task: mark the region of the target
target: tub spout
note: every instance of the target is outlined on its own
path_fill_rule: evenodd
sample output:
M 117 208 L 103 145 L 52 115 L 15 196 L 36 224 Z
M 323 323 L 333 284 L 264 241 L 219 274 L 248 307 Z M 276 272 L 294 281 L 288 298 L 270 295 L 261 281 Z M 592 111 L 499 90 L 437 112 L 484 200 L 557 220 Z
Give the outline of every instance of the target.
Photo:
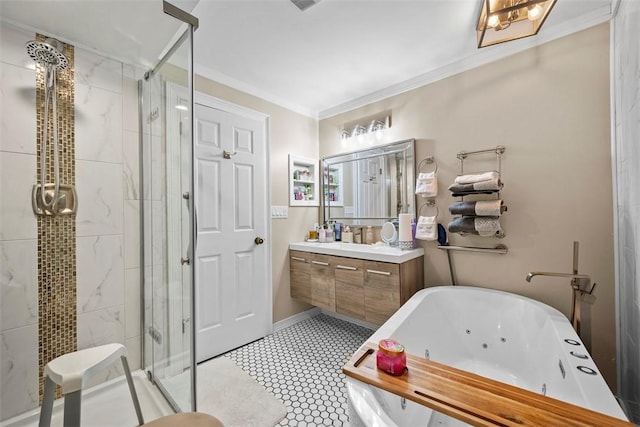
M 591 285 L 591 280 L 589 276 L 580 274 L 545 272 L 529 272 L 526 277 L 526 281 L 529 283 L 534 276 L 546 276 L 566 278 L 571 279 L 572 297 L 572 308 L 570 320 L 575 330 L 583 341 L 587 349 L 591 350 L 590 325 L 590 311 L 589 306 L 594 303 L 595 298 L 592 294 L 596 284 Z
M 544 276 L 561 277 L 573 279 L 580 282 L 585 284 L 585 291 L 590 281 L 590 277 L 586 275 L 578 274 L 565 273 L 543 272 L 529 272 L 526 277 L 526 282 L 531 282 L 531 279 L 535 276 Z

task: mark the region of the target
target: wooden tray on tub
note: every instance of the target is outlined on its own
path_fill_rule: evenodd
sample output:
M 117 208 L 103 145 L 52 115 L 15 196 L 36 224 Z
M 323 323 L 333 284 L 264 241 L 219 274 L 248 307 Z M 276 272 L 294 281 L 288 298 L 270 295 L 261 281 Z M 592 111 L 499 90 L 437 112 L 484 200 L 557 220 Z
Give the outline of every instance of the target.
M 375 353 L 378 344 L 367 342 L 351 358 L 343 368 L 343 373 L 350 377 L 393 393 L 470 424 L 478 426 L 634 426 L 634 424 L 587 409 L 503 383 L 409 354 L 407 354 L 407 369 L 402 376 L 393 376 L 377 369 Z

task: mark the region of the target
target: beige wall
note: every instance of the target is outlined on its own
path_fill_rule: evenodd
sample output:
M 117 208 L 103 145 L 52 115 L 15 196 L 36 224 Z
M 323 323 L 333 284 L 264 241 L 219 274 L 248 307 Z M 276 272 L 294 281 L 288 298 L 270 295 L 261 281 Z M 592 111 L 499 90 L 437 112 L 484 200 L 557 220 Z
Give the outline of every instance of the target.
M 447 208 L 455 200 L 446 190 L 460 169 L 455 153 L 493 147 L 499 144 L 506 146 L 502 169 L 505 186 L 502 195 L 509 209 L 502 222 L 507 235 L 504 239 L 450 236 L 451 244 L 491 246 L 500 243 L 507 245 L 510 253 L 504 255 L 452 252 L 458 283 L 500 289 L 534 298 L 570 314 L 571 290 L 568 279 L 537 277 L 530 284 L 525 281 L 526 273 L 533 270 L 572 272 L 572 241 L 580 241 L 580 272 L 591 276 L 598 285 L 593 313 L 593 357 L 611 387 L 615 389 L 615 326 L 613 237 L 609 92 L 609 25 L 604 24 L 507 58 L 325 120 L 320 121 L 320 156 L 340 153 L 340 130 L 343 124 L 390 109 L 393 124 L 384 137 L 386 142 L 410 138 L 417 138 L 417 162 L 432 154 L 438 162 L 440 222 L 445 225 L 452 219 Z M 450 284 L 446 253 L 436 248 L 436 242 L 420 242 L 425 249 L 425 278 L 427 286 Z M 485 162 L 471 156 L 465 163 L 465 173 L 496 167 L 495 161 Z
M 301 115 L 263 100 L 201 77 L 196 77 L 196 90 L 201 92 L 269 115 L 270 130 L 269 163 L 271 184 L 270 195 L 272 205 L 288 205 L 288 154 L 312 158 L 318 158 L 318 124 L 317 120 Z M 289 291 L 288 243 L 301 241 L 313 223 L 318 221 L 318 209 L 313 207 L 289 207 L 288 219 L 272 219 L 272 229 L 271 249 L 272 257 L 273 305 L 273 322 L 279 321 L 310 308 L 310 306 L 290 298 Z

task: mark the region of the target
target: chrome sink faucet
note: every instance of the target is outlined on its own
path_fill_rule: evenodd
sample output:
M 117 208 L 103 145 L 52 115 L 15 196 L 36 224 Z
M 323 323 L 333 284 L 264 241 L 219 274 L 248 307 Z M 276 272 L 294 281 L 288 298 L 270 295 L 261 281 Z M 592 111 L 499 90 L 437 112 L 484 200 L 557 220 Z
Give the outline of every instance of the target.
M 529 272 L 526 277 L 526 282 L 531 282 L 531 279 L 536 276 L 546 276 L 566 278 L 571 278 L 572 298 L 572 302 L 571 323 L 589 351 L 591 350 L 590 317 L 590 305 L 595 302 L 595 296 L 592 295 L 595 288 L 596 284 L 591 285 L 591 279 L 588 275 L 578 274 L 578 262 L 579 242 L 573 241 L 573 273 L 566 273 L 544 272 L 539 271 Z

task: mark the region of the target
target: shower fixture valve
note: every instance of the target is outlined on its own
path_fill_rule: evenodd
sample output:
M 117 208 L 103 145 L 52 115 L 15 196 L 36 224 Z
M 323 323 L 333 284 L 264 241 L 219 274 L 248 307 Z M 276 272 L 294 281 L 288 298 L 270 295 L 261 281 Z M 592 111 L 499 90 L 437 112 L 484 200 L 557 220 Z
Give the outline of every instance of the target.
M 44 195 L 45 204 L 41 195 L 41 184 L 34 184 L 32 188 L 32 206 L 35 215 L 44 215 L 48 216 L 57 215 L 72 215 L 77 213 L 77 194 L 74 186 L 60 184 L 56 196 L 55 184 L 51 183 L 47 183 L 44 187 L 45 194 Z

